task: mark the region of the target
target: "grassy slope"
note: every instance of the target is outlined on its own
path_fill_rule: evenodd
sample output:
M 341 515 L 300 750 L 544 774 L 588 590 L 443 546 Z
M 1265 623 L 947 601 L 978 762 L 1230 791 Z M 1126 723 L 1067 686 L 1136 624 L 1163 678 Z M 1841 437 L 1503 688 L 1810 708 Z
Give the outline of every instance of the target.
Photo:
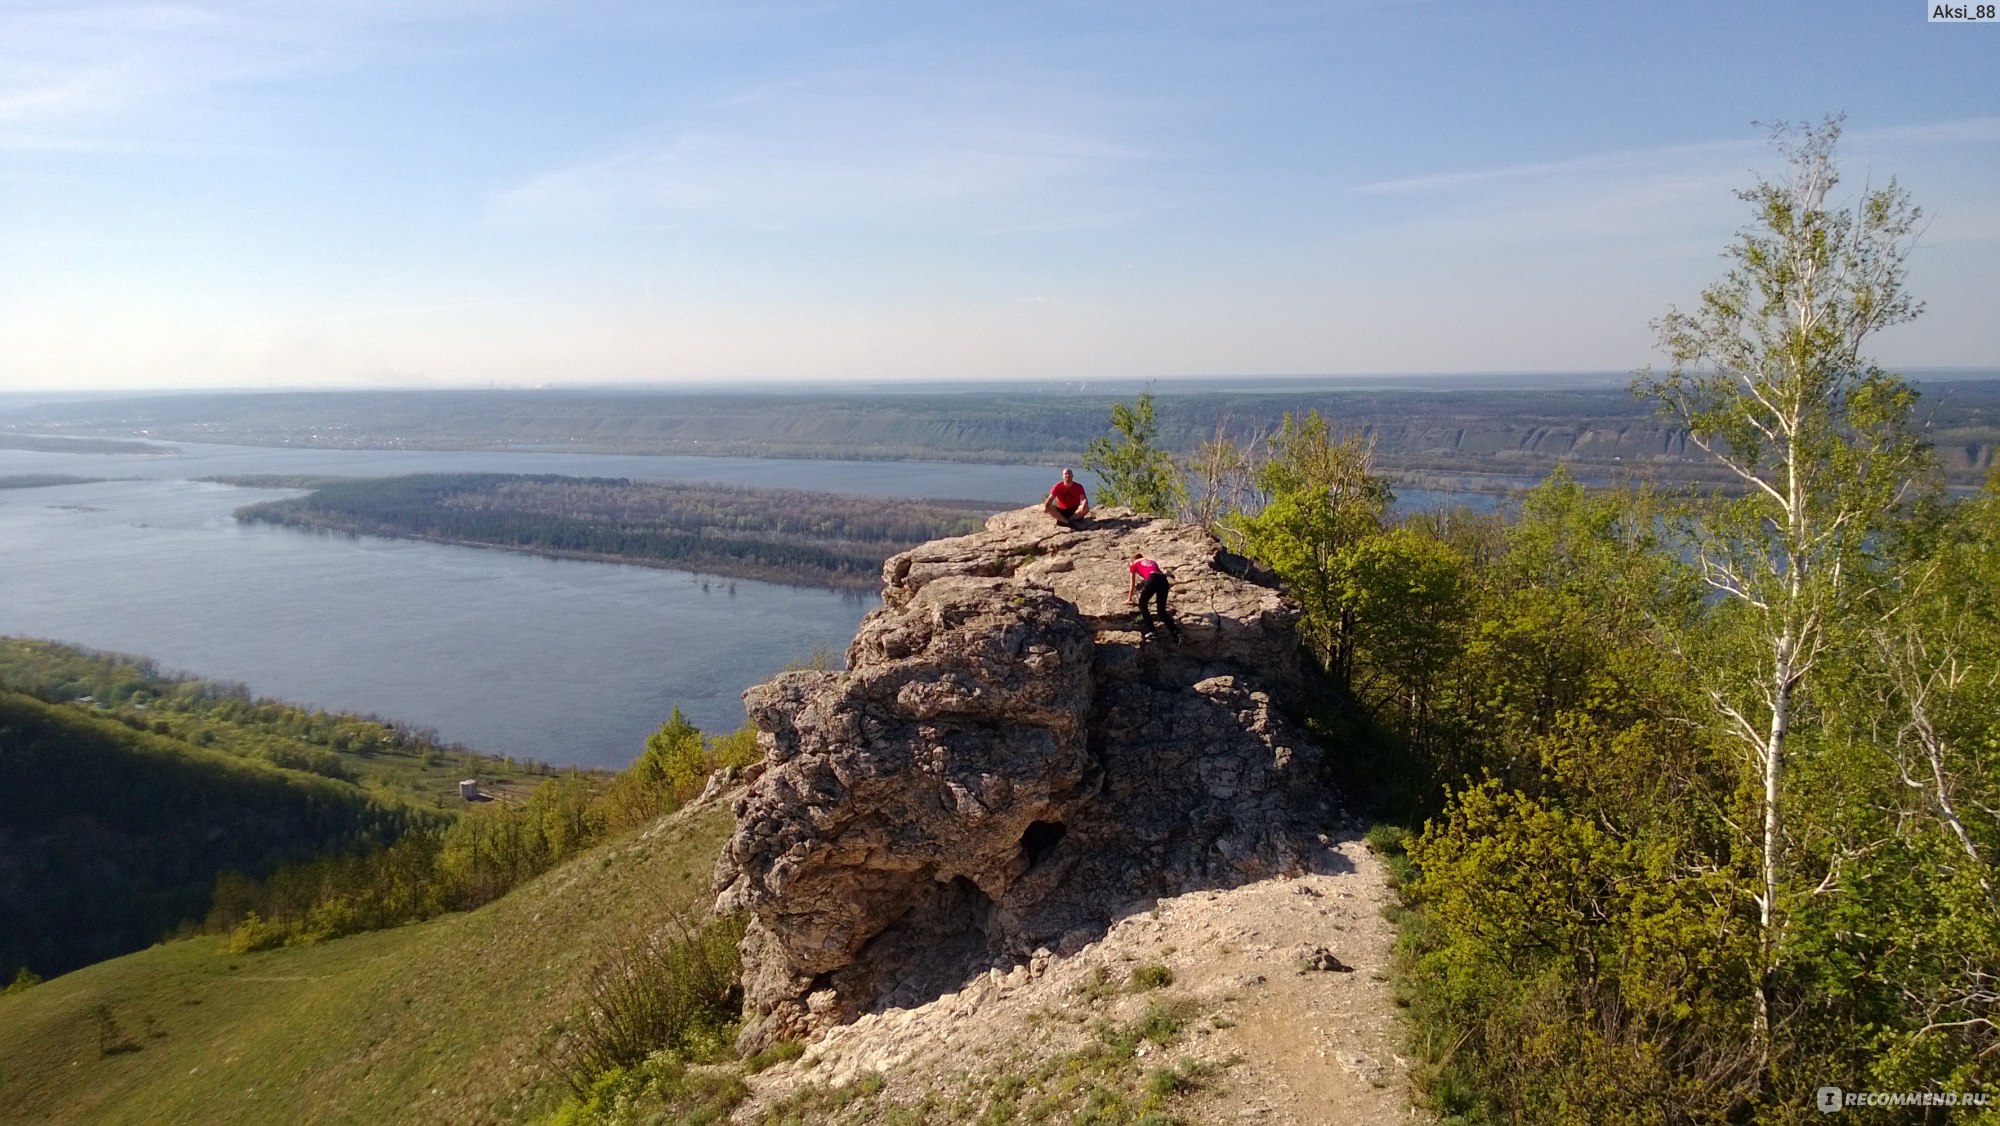
M 569 1012 L 590 972 L 634 934 L 676 910 L 705 905 L 713 859 L 732 826 L 726 803 L 710 803 L 593 850 L 480 910 L 315 946 L 230 956 L 214 938 L 175 942 L 91 966 L 0 1001 L 0 1121 L 92 1122 L 509 1121 L 554 1107 L 563 1090 L 539 1056 L 551 1030 Z M 106 1054 L 107 1034 L 137 1047 Z

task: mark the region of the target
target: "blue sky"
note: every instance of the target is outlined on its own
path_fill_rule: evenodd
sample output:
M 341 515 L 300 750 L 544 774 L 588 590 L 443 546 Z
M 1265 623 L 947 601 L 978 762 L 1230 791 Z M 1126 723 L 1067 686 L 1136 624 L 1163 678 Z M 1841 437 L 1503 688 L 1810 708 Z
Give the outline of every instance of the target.
M 1912 0 L 1632 5 L 1420 2 L 670 2 L 363 0 L 0 3 L 0 388 L 523 385 L 623 382 L 1624 370 L 1656 361 L 1649 323 L 1721 274 L 1720 251 L 1747 214 L 1732 192 L 1782 168 L 1758 123 L 1846 113 L 1845 190 L 1896 176 L 1931 216 L 1909 274 L 1927 314 L 1878 338 L 1874 352 L 1892 366 L 2000 366 L 2000 27 L 1933 24 Z

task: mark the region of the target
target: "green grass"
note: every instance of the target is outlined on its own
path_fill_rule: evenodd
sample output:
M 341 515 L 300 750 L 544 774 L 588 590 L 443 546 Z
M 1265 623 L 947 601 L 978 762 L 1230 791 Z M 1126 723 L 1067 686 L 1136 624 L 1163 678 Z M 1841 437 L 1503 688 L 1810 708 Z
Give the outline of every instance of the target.
M 781 1040 L 747 1058 L 744 1062 L 744 1071 L 748 1074 L 755 1074 L 779 1063 L 787 1062 L 800 1058 L 804 1051 L 804 1044 L 797 1040 Z
M 516 1120 L 553 1111 L 567 1091 L 544 1057 L 556 1029 L 576 1005 L 593 970 L 616 956 L 644 928 L 673 912 L 700 908 L 709 896 L 706 873 L 732 825 L 726 808 L 713 804 L 592 850 L 480 910 L 316 945 L 232 956 L 212 937 L 169 943 L 67 974 L 0 1000 L 0 1121 L 121 1122 L 447 1121 Z

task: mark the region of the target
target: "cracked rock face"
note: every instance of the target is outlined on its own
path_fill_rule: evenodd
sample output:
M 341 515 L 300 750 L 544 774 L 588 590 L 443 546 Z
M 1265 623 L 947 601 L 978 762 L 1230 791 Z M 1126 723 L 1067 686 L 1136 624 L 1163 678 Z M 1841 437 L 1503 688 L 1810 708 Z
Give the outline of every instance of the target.
M 845 673 L 788 672 L 744 694 L 767 759 L 736 806 L 738 828 L 717 865 L 718 911 L 751 913 L 744 943 L 745 1049 L 812 1032 L 875 1008 L 917 1005 L 990 968 L 1092 941 L 1114 917 L 1153 897 L 1262 878 L 1302 866 L 1317 808 L 1316 751 L 1278 715 L 1267 692 L 1296 683 L 1295 608 L 1199 528 L 1111 510 L 1077 533 L 1057 528 L 1036 508 L 995 515 L 982 533 L 929 543 L 886 562 L 884 606 L 867 616 L 848 651 Z M 1183 643 L 1141 643 L 1125 565 L 1142 551 L 1168 571 Z

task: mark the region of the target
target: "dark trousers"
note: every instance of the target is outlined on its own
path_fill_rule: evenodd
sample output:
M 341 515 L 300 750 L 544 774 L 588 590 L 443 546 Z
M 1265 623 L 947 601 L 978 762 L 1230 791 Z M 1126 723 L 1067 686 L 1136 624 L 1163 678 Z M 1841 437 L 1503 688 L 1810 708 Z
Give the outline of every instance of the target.
M 1142 581 L 1139 590 L 1139 603 L 1143 632 L 1153 634 L 1157 628 L 1153 613 L 1152 603 L 1156 602 L 1159 618 L 1176 641 L 1180 638 L 1180 631 L 1167 604 L 1169 582 L 1165 573 L 1157 572 Z

